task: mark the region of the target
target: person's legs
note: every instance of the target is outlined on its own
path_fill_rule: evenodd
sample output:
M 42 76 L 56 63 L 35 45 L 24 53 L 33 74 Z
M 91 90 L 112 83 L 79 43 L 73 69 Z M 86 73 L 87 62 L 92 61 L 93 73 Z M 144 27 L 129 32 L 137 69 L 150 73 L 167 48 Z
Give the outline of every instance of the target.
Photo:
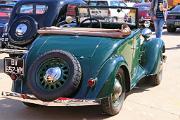
M 154 21 L 154 25 L 156 34 L 156 38 L 161 38 L 163 27 L 164 23 L 164 19 L 158 18 Z
M 155 21 L 154 19 L 154 24 L 156 37 L 157 39 L 158 34 L 158 30 L 159 22 L 157 18 Z
M 163 29 L 164 21 L 164 19 L 159 19 L 159 34 L 158 38 L 161 38 Z

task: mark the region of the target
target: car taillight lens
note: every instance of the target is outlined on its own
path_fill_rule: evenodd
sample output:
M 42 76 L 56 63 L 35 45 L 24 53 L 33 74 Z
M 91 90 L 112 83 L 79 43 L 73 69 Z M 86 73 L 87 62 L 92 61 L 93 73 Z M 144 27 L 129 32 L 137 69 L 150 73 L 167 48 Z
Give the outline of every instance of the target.
M 13 74 L 11 74 L 10 77 L 13 81 L 17 80 L 17 75 Z
M 92 78 L 88 80 L 88 85 L 91 89 L 94 85 L 95 87 L 96 81 L 96 79 L 92 79 Z
M 168 14 L 167 19 L 175 19 L 177 17 L 173 15 L 169 15 Z

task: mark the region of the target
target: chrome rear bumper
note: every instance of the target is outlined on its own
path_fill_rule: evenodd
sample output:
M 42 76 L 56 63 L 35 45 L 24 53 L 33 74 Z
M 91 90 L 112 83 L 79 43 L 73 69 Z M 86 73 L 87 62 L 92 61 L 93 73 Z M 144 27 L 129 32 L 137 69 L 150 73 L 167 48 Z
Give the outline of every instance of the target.
M 90 100 L 76 99 L 64 98 L 60 98 L 51 102 L 45 102 L 38 99 L 34 96 L 33 95 L 21 94 L 13 92 L 2 92 L 3 99 L 4 98 L 12 99 L 14 100 L 30 103 L 46 106 L 83 106 L 94 105 L 98 105 L 101 103 L 95 100 Z
M 27 50 L 23 50 L 13 49 L 0 49 L 0 53 L 14 54 L 24 54 L 28 52 Z

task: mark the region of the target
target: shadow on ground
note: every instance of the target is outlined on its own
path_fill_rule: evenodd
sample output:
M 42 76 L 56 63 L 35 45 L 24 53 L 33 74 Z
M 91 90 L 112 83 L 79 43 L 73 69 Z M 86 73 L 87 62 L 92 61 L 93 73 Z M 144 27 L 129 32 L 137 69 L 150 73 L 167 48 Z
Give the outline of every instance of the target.
M 167 30 L 163 32 L 163 35 L 167 36 L 171 35 L 172 36 L 180 36 L 180 29 L 177 29 L 176 32 L 170 33 L 171 32 L 167 32 Z
M 102 113 L 100 106 L 91 106 L 73 107 L 41 107 L 31 108 L 26 106 L 22 103 L 18 101 L 7 99 L 2 99 L 4 100 L 0 100 L 0 115 L 2 120 L 12 120 L 10 119 L 15 118 L 14 120 L 54 120 L 94 120 L 99 120 L 104 119 L 110 117 Z M 8 114 L 8 113 L 14 113 L 9 115 Z
M 165 49 L 167 50 L 175 50 L 180 49 L 180 44 L 176 45 L 175 47 L 171 47 Z
M 149 88 L 155 87 L 153 86 L 152 85 L 151 81 L 149 81 L 146 79 L 141 79 L 138 83 L 131 91 L 127 93 L 127 96 L 133 94 L 134 93 L 138 93 L 142 92 L 149 91 Z

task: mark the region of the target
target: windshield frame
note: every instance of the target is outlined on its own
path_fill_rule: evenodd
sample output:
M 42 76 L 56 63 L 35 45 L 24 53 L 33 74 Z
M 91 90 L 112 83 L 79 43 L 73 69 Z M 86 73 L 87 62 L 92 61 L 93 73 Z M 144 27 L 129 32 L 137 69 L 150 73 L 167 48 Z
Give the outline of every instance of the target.
M 134 28 L 138 28 L 138 8 L 132 7 L 126 7 L 112 6 L 87 6 L 79 5 L 81 6 L 77 6 L 76 13 L 76 20 L 79 22 L 77 23 L 79 26 L 80 22 L 79 13 L 78 8 L 86 8 L 90 9 L 97 8 L 97 9 L 100 8 L 110 9 L 113 8 L 122 9 L 126 9 L 129 10 L 127 9 L 134 10 L 135 10 L 135 25 L 129 24 L 131 25 L 127 24 L 131 27 Z M 113 25 L 116 24 L 125 24 L 123 23 L 112 23 Z M 92 17 L 90 16 L 89 16 L 90 18 Z

